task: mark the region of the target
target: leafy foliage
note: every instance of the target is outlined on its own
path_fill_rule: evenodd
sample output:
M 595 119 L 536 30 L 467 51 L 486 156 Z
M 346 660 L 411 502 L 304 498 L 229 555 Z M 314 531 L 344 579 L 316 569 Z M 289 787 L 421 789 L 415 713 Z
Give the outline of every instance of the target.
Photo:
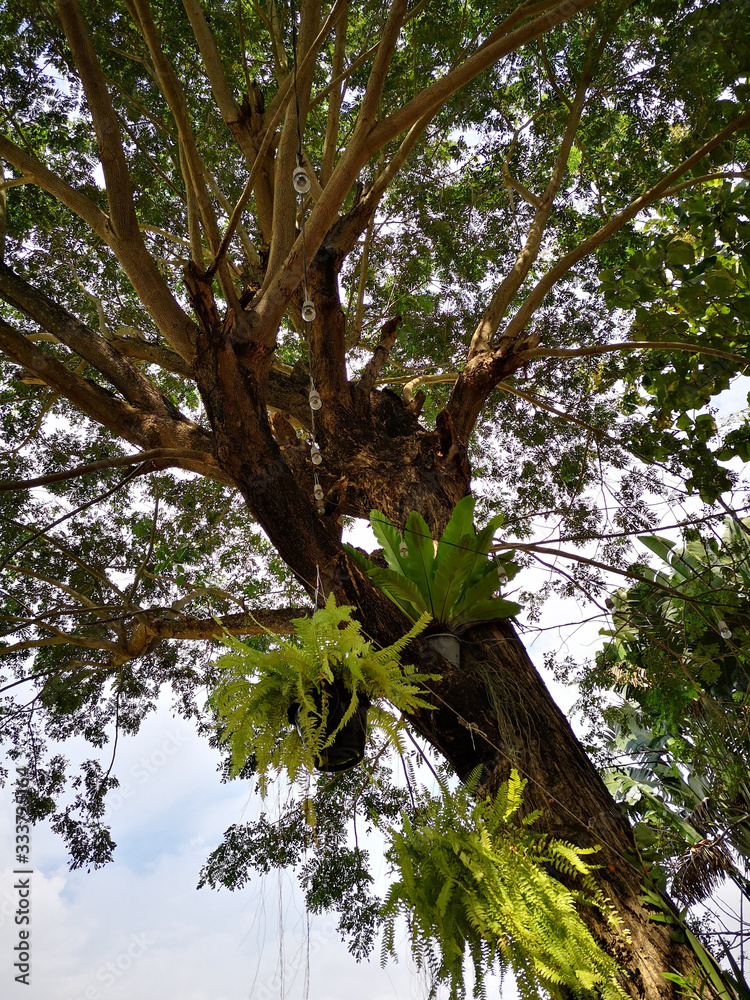
M 624 559 L 627 532 L 654 530 L 653 489 L 672 500 L 672 487 L 715 500 L 736 481 L 725 460 L 749 458 L 750 425 L 744 415 L 727 434 L 706 409 L 748 360 L 748 0 L 576 0 L 574 3 L 329 4 L 8 1 L 0 6 L 0 470 L 9 481 L 45 477 L 41 494 L 15 484 L 2 523 L 2 728 L 13 754 L 32 763 L 36 818 L 50 816 L 71 842 L 76 862 L 107 860 L 112 846 L 99 832 L 110 770 L 87 762 L 81 781 L 43 740 L 83 735 L 97 749 L 135 732 L 166 684 L 180 709 L 208 730 L 196 692 L 216 684 L 209 643 L 218 618 L 235 635 L 253 631 L 253 614 L 296 614 L 318 574 L 358 615 L 366 631 L 370 590 L 345 577 L 340 517 L 363 517 L 374 506 L 401 525 L 408 511 L 435 512 L 443 524 L 471 477 L 487 508 L 518 535 L 601 538 L 607 560 Z M 426 523 L 413 514 L 380 584 L 414 621 L 425 608 L 454 628 L 514 614 L 519 607 L 496 593 L 513 566 L 486 560 L 469 515 L 450 550 L 435 553 Z M 288 181 L 299 143 L 317 183 L 309 199 L 298 202 Z M 236 701 L 227 707 L 239 734 L 243 707 L 261 677 L 235 668 Z M 128 461 L 133 448 L 169 454 L 137 467 L 135 479 L 89 463 Z M 363 883 L 361 856 L 348 855 L 335 884 L 350 899 Z M 319 321 L 304 329 L 298 314 L 309 283 Z M 303 702 L 294 691 L 304 671 L 266 683 Z M 310 67 L 291 78 L 290 65 L 317 38 Z M 237 760 L 244 774 L 252 769 L 253 726 Z M 594 590 L 602 580 L 573 574 L 559 585 Z M 307 405 L 311 379 L 324 397 L 319 420 Z M 432 739 L 445 752 L 458 729 L 434 727 Z M 310 463 L 313 435 L 324 463 L 317 474 Z M 310 503 L 314 475 L 325 501 Z
M 595 942 L 576 907 L 595 906 L 605 913 L 614 928 L 619 921 L 592 876 L 594 868 L 583 858 L 597 849 L 582 849 L 531 830 L 540 813 L 521 814 L 524 782 L 515 770 L 493 800 L 472 801 L 465 787 L 450 793 L 445 787 L 440 798 L 424 796 L 413 818 L 405 817 L 402 831 L 394 832 L 387 856 L 399 875 L 385 901 L 386 931 L 383 951 L 393 950 L 396 917 L 404 913 L 409 921 L 414 959 L 433 974 L 432 996 L 441 982 L 448 982 L 451 998 L 465 997 L 464 960 L 467 950 L 474 964 L 476 996 L 482 992 L 482 977 L 495 960 L 513 969 L 523 1000 L 547 995 L 554 998 L 599 996 L 607 1000 L 624 997 L 615 961 Z M 560 875 L 574 888 L 563 886 Z
M 372 701 L 387 701 L 401 712 L 429 706 L 420 696 L 420 675 L 399 661 L 399 655 L 426 626 L 430 617 L 424 614 L 403 638 L 379 651 L 362 634 L 361 625 L 352 618 L 353 607 L 338 607 L 332 594 L 325 605 L 308 618 L 293 620 L 297 640 L 278 642 L 277 648 L 262 652 L 228 635 L 223 641 L 232 649 L 218 660 L 220 679 L 210 699 L 220 721 L 223 739 L 228 741 L 232 752 L 232 773 L 237 774 L 252 757 L 263 789 L 267 786 L 269 771 L 283 768 L 293 782 L 303 770 L 312 771 L 317 758 L 354 714 L 362 694 Z M 334 731 L 326 734 L 328 699 L 326 685 L 340 679 L 352 696 L 342 719 Z M 375 722 L 395 737 L 397 722 L 387 710 L 375 706 Z M 290 728 L 288 714 L 291 705 L 298 705 L 297 728 Z M 314 697 L 320 691 L 322 703 Z
M 750 695 L 750 537 L 747 520 L 728 519 L 723 537 L 693 538 L 681 547 L 667 539 L 647 535 L 641 541 L 666 564 L 664 569 L 637 568 L 647 580 L 613 594 L 613 627 L 593 669 L 585 679 L 585 688 L 610 685 L 627 700 L 621 706 L 605 709 L 606 728 L 602 731 L 606 784 L 634 819 L 637 844 L 654 881 L 669 886 L 673 895 L 687 905 L 707 900 L 729 877 L 746 899 L 750 898 L 747 870 L 750 863 L 750 784 L 747 779 L 750 750 L 747 720 Z
M 467 495 L 458 502 L 439 541 L 435 547 L 428 525 L 418 512 L 412 511 L 407 518 L 403 534 L 379 511 L 371 511 L 371 526 L 382 546 L 388 569 L 377 566 L 351 546 L 346 547 L 377 586 L 414 621 L 427 612 L 437 622 L 458 630 L 477 622 L 513 616 L 521 610 L 520 605 L 492 595 L 519 570 L 509 555 L 487 558 L 495 532 L 505 519 L 499 514 L 477 533 L 473 523 L 475 498 Z

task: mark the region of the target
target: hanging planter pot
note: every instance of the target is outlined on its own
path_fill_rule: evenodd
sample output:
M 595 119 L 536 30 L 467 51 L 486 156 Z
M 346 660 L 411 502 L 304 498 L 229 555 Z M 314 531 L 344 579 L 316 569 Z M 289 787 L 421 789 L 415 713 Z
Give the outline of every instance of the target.
M 358 706 L 349 720 L 336 734 L 332 743 L 323 750 L 315 760 L 315 765 L 318 770 L 326 772 L 338 772 L 357 766 L 364 758 L 367 727 L 367 712 L 371 701 L 363 694 L 358 693 Z M 325 724 L 325 740 L 327 741 L 340 725 L 351 701 L 351 694 L 341 682 L 337 681 L 326 686 L 324 690 L 315 692 L 314 699 L 319 717 L 323 715 L 324 691 L 327 696 L 327 710 Z M 287 715 L 290 723 L 297 728 L 301 738 L 304 740 L 303 730 L 299 723 L 300 706 L 297 702 L 289 706 Z
M 459 638 L 455 633 L 449 632 L 427 634 L 425 638 L 433 647 L 443 657 L 456 667 L 460 667 L 461 663 L 461 642 Z

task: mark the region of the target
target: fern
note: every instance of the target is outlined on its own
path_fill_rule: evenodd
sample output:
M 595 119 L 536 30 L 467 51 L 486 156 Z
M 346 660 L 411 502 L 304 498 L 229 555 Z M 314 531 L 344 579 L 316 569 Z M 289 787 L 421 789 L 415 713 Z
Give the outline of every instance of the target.
M 345 546 L 352 557 L 364 570 L 375 584 L 415 622 L 426 611 L 437 621 L 458 630 L 480 621 L 488 621 L 515 615 L 521 610 L 519 605 L 495 595 L 500 588 L 502 580 L 509 579 L 519 570 L 508 555 L 491 560 L 488 556 L 494 533 L 502 522 L 502 517 L 495 517 L 478 533 L 473 526 L 474 498 L 468 495 L 458 502 L 436 547 L 433 542 L 430 530 L 423 518 L 414 510 L 408 515 L 403 535 L 380 511 L 371 510 L 371 526 L 382 547 L 388 568 L 378 567 L 360 552 L 350 546 Z
M 231 776 L 237 775 L 249 759 L 254 758 L 262 790 L 266 789 L 270 772 L 285 770 L 293 782 L 301 772 L 313 770 L 315 762 L 357 710 L 360 695 L 373 702 L 373 721 L 392 738 L 397 738 L 398 722 L 392 714 L 380 708 L 377 702 L 388 702 L 403 713 L 430 706 L 421 696 L 423 676 L 415 673 L 413 667 L 399 663 L 399 656 L 411 640 L 425 628 L 431 617 L 423 614 L 410 631 L 393 645 L 380 650 L 362 636 L 360 624 L 351 618 L 353 607 L 338 607 L 332 594 L 324 607 L 309 617 L 294 620 L 295 638 L 288 642 L 275 638 L 277 646 L 265 653 L 229 635 L 222 640 L 229 650 L 216 662 L 222 677 L 208 700 L 217 715 L 222 737 L 231 747 Z M 326 686 L 340 680 L 351 696 L 342 721 L 333 733 L 326 735 L 327 698 Z M 288 713 L 291 705 L 299 705 L 298 728 L 290 728 Z
M 433 973 L 432 997 L 443 981 L 449 986 L 451 1000 L 465 997 L 464 958 L 467 951 L 475 968 L 475 996 L 481 996 L 483 975 L 495 962 L 514 971 L 523 1000 L 548 996 L 554 998 L 595 996 L 604 1000 L 623 1000 L 626 996 L 618 982 L 618 966 L 594 939 L 576 909 L 582 905 L 597 907 L 614 927 L 620 920 L 592 878 L 592 867 L 583 858 L 597 849 L 581 849 L 529 829 L 539 813 L 518 819 L 525 783 L 515 770 L 493 801 L 472 802 L 465 787 L 451 793 L 444 786 L 441 798 L 424 797 L 421 810 L 413 820 L 404 815 L 402 831 L 390 831 L 391 844 L 387 856 L 401 878 L 391 887 L 385 903 L 384 957 L 393 952 L 395 921 L 404 913 L 410 926 L 415 962 Z M 550 870 L 577 875 L 578 890 L 572 892 L 554 877 Z

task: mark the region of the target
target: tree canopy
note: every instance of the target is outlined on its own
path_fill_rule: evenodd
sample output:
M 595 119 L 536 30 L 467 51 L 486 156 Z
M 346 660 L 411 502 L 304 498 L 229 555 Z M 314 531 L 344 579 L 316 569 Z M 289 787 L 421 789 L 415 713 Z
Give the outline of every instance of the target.
M 744 414 L 722 426 L 711 403 L 750 362 L 749 139 L 750 3 L 713 0 L 485 0 L 378 4 L 365 0 L 161 4 L 147 0 L 7 0 L 0 12 L 0 251 L 2 734 L 11 755 L 34 764 L 28 810 L 67 837 L 74 865 L 106 863 L 114 848 L 104 818 L 118 734 L 135 733 L 165 686 L 211 740 L 218 737 L 205 695 L 218 682 L 215 640 L 224 634 L 253 638 L 260 650 L 331 596 L 354 611 L 366 639 L 385 648 L 401 640 L 411 624 L 341 537 L 348 521 L 378 511 L 398 531 L 425 524 L 411 551 L 440 538 L 459 500 L 474 494 L 477 525 L 499 526 L 497 582 L 532 622 L 545 622 L 544 597 L 555 589 L 601 602 L 611 570 L 650 584 L 630 550 L 633 536 L 738 508 L 738 468 L 750 457 L 750 423 Z M 644 861 L 627 823 L 529 660 L 512 621 L 476 619 L 461 634 L 462 662 L 453 664 L 420 635 L 402 656 L 425 680 L 425 699 L 403 711 L 406 730 L 483 800 L 503 793 L 513 774 L 525 783 L 524 808 L 552 842 L 600 849 L 596 885 L 617 913 L 580 909 L 593 936 L 623 970 L 619 987 L 632 997 L 666 997 L 706 971 L 679 927 L 650 919 L 660 904 L 679 922 L 665 897 L 643 895 Z M 357 894 L 368 881 L 358 852 L 345 853 L 341 817 L 365 808 L 394 819 L 412 807 L 371 756 L 362 789 L 351 776 L 341 780 L 320 842 L 319 866 L 345 855 L 337 888 L 322 888 L 315 862 L 306 875 L 310 906 L 339 906 L 354 941 L 378 916 Z M 234 827 L 203 875 L 208 882 L 241 885 L 246 865 L 270 863 L 255 832 Z M 74 734 L 92 744 L 92 757 L 73 773 L 59 743 Z M 688 639 L 721 673 L 728 664 L 713 633 Z M 524 581 L 524 568 L 552 564 L 559 575 L 543 588 Z M 298 813 L 288 819 L 291 840 L 306 836 Z M 509 552 L 521 572 L 507 587 Z M 735 702 L 747 713 L 745 673 Z

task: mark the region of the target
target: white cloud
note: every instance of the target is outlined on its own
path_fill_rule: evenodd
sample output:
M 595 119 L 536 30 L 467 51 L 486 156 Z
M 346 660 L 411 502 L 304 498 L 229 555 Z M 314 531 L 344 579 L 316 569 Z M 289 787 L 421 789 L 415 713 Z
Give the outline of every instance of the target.
M 63 844 L 44 826 L 34 829 L 31 848 L 31 986 L 14 983 L 13 946 L 19 942 L 13 916 L 18 899 L 14 884 L 14 848 L 10 788 L 0 792 L 0 900 L 0 993 L 9 1000 L 210 1000 L 268 1000 L 282 996 L 279 968 L 284 967 L 284 998 L 304 998 L 309 974 L 309 996 L 319 1000 L 348 1000 L 354 986 L 358 1000 L 392 1000 L 426 996 L 424 985 L 408 961 L 380 968 L 377 954 L 370 963 L 357 964 L 340 940 L 334 916 L 310 917 L 309 925 L 302 900 L 288 873 L 259 878 L 238 892 L 195 889 L 202 864 L 229 825 L 252 818 L 260 807 L 249 783 L 219 784 L 215 755 L 184 720 L 174 720 L 164 705 L 145 722 L 139 737 L 121 742 L 116 769 L 123 793 L 110 816 L 116 847 L 115 862 L 97 871 L 69 871 Z

